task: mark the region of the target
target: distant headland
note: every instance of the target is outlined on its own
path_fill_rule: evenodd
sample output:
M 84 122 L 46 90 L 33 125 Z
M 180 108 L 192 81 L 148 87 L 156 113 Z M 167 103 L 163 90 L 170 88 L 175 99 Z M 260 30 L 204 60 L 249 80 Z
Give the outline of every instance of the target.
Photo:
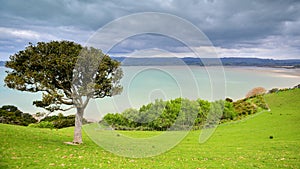
M 143 58 L 123 57 L 111 57 L 114 59 L 121 62 L 123 66 L 162 66 L 181 65 L 185 65 L 214 66 L 222 64 L 224 66 L 248 66 L 269 67 L 292 68 L 300 68 L 300 59 L 292 59 L 278 60 L 272 59 L 250 58 L 236 58 L 232 57 L 224 58 L 197 58 L 189 57 L 179 58 L 171 57 L 149 58 Z M 0 66 L 5 66 L 5 61 L 0 61 Z
M 124 66 L 152 66 L 157 65 L 161 66 L 168 65 L 183 65 L 183 64 L 187 65 L 214 66 L 222 64 L 224 66 L 249 66 L 268 67 L 272 67 L 293 68 L 300 68 L 300 59 L 295 59 L 277 60 L 271 59 L 249 58 L 235 58 L 231 57 L 227 58 L 195 58 L 191 57 L 177 58 L 168 57 L 162 58 L 164 57 L 158 58 L 143 58 L 121 57 L 113 57 L 114 59 L 119 61 L 122 62 L 123 67 Z

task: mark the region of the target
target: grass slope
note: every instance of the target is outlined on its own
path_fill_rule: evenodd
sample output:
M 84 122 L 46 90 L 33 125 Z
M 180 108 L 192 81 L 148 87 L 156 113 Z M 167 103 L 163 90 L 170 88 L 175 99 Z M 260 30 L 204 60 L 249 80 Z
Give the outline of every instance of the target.
M 171 150 L 161 155 L 155 157 L 139 159 L 134 159 L 117 156 L 106 151 L 99 147 L 84 134 L 84 144 L 79 146 L 73 146 L 64 144 L 63 142 L 72 140 L 73 128 L 69 128 L 58 130 L 51 130 L 0 124 L 0 168 L 76 168 L 80 169 L 87 168 L 91 169 L 98 168 L 187 168 L 195 169 L 200 168 L 300 168 L 300 89 L 271 94 L 266 96 L 266 100 L 271 109 L 271 112 L 266 112 L 241 122 L 225 124 L 218 127 L 216 131 L 210 139 L 203 144 L 198 144 L 198 138 L 201 131 L 192 131 L 181 143 Z M 126 134 L 141 136 L 149 136 L 152 132 L 131 132 Z M 272 139 L 268 138 L 271 136 L 275 137 Z

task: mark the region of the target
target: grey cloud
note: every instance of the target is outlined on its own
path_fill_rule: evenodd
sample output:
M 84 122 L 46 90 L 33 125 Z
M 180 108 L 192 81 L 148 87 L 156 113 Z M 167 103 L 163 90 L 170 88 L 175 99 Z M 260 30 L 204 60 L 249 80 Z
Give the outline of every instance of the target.
M 117 44 L 110 52 L 111 53 L 120 53 L 118 52 L 128 53 L 132 52 L 136 50 L 142 50 L 146 48 L 149 49 L 161 48 L 159 49 L 164 50 L 171 52 L 185 52 L 189 51 L 185 44 L 177 40 L 170 37 L 156 34 L 144 34 L 142 35 L 137 35 L 129 38 Z
M 204 32 L 216 47 L 231 49 L 253 48 L 259 46 L 264 46 L 265 42 L 272 39 L 276 39 L 277 45 L 281 45 L 279 41 L 285 41 L 285 44 L 292 48 L 294 52 L 292 57 L 297 57 L 295 53 L 300 52 L 299 46 L 300 33 L 299 29 L 300 25 L 300 1 L 284 0 L 265 1 L 257 0 L 248 1 L 230 0 L 217 1 L 211 0 L 193 0 L 189 1 L 175 0 L 164 0 L 142 1 L 131 0 L 121 1 L 117 0 L 107 1 L 87 0 L 29 0 L 25 1 L 15 0 L 0 0 L 0 29 L 12 29 L 35 32 L 36 39 L 30 39 L 32 41 L 54 39 L 67 39 L 76 41 L 80 43 L 84 43 L 92 33 L 106 24 L 113 20 L 123 16 L 139 12 L 160 12 L 172 14 L 188 20 Z M 156 37 L 156 44 L 152 42 L 154 37 L 148 36 L 132 38 L 120 43 L 118 48 L 115 48 L 115 52 L 122 51 L 130 52 L 136 49 L 141 49 L 155 47 L 157 45 L 167 49 L 179 52 L 181 48 L 179 43 L 174 41 Z M 0 36 L 0 49 L 13 52 L 20 50 L 29 39 L 24 37 L 18 37 L 10 33 L 6 33 Z M 11 44 L 15 44 L 15 48 L 8 48 Z

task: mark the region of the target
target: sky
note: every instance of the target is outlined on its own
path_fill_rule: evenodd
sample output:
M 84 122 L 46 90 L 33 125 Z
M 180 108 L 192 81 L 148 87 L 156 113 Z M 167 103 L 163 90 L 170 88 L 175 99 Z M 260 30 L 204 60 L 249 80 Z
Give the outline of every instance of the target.
M 154 12 L 169 14 L 185 20 L 186 22 L 190 23 L 200 30 L 211 43 L 211 46 L 199 45 L 192 46 L 193 49 L 202 50 L 214 50 L 218 55 L 218 57 L 251 57 L 281 59 L 300 59 L 300 1 L 284 0 L 253 0 L 249 1 L 231 0 L 187 0 L 151 0 L 147 1 L 127 0 L 122 1 L 116 0 L 26 0 L 0 0 L 0 60 L 8 60 L 9 56 L 25 48 L 29 42 L 36 43 L 40 41 L 63 40 L 67 40 L 74 41 L 83 45 L 87 43 L 95 33 L 108 24 L 119 19 L 121 17 L 144 12 Z M 184 43 L 161 34 L 152 34 L 146 33 L 130 37 L 117 43 L 117 45 L 108 53 L 114 56 L 138 56 L 142 55 L 169 56 L 187 57 L 191 56 Z M 153 22 L 155 29 L 169 29 L 169 31 L 177 31 L 187 38 L 197 36 L 193 34 L 189 34 L 189 29 L 180 31 L 173 27 L 165 27 L 169 24 L 169 20 L 159 19 Z M 148 27 L 152 22 L 148 20 L 138 22 L 139 28 Z M 103 43 L 107 43 L 113 40 L 113 36 L 103 36 L 101 39 Z

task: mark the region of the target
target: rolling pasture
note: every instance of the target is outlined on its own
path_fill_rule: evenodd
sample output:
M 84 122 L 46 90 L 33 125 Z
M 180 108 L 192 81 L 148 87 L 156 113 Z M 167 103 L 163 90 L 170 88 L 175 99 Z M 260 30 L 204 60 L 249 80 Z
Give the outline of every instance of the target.
M 2 124 L 0 124 L 0 168 L 74 168 L 78 169 L 111 168 L 118 169 L 125 168 L 154 168 L 177 169 L 186 168 L 196 169 L 203 168 L 300 168 L 300 89 L 295 89 L 266 95 L 265 98 L 272 111 L 266 111 L 239 121 L 228 122 L 219 126 L 209 140 L 202 144 L 198 143 L 200 131 L 192 131 L 176 146 L 170 150 L 157 156 L 146 158 L 133 158 L 121 157 L 111 153 L 98 146 L 84 133 L 84 144 L 77 146 L 64 144 L 64 142 L 72 140 L 73 134 L 73 128 L 68 128 L 56 130 L 34 128 Z M 120 134 L 136 137 L 147 137 L 158 134 L 157 132 L 145 131 L 122 131 Z

